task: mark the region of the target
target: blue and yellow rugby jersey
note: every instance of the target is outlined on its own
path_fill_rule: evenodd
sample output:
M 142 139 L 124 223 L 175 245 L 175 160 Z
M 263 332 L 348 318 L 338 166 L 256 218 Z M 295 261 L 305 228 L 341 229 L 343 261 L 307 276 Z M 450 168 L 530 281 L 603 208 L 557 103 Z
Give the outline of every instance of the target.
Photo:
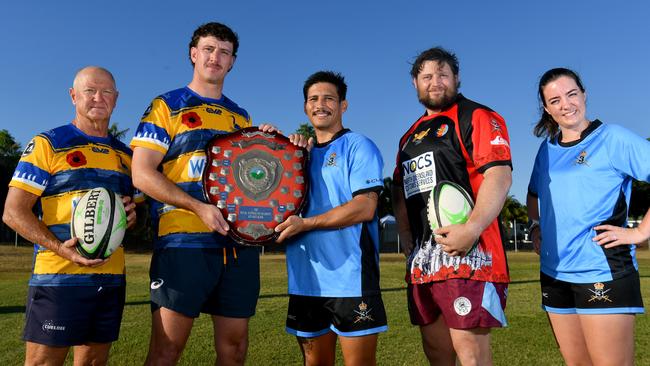
M 120 195 L 135 195 L 130 176 L 131 151 L 125 144 L 110 136 L 105 138 L 88 136 L 71 123 L 40 134 L 33 138 L 26 148 L 17 166 L 9 185 L 39 196 L 35 208 L 37 214 L 48 228 L 61 242 L 70 239 L 70 222 L 73 208 L 78 200 L 87 190 L 98 187 L 105 187 Z M 124 252 L 122 247 L 117 248 L 107 263 L 99 267 L 82 267 L 57 255 L 52 251 L 35 243 L 34 252 L 34 266 L 30 286 L 102 285 L 106 286 L 119 285 L 125 282 Z
M 144 114 L 131 144 L 131 148 L 142 147 L 160 152 L 164 157 L 159 168 L 162 174 L 194 198 L 204 201 L 201 179 L 206 159 L 204 148 L 208 141 L 217 134 L 225 134 L 251 125 L 251 120 L 247 112 L 225 96 L 219 99 L 204 98 L 187 87 L 174 90 L 155 98 Z M 152 221 L 157 232 L 155 247 L 213 248 L 228 247 L 235 245 L 230 239 L 210 230 L 197 215 L 190 211 L 174 207 L 150 198 Z

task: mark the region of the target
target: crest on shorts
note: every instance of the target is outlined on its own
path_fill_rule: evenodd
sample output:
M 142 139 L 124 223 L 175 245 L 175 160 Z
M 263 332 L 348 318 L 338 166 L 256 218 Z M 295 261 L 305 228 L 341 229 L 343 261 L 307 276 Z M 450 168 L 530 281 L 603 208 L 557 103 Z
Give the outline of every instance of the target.
M 370 314 L 371 310 L 366 303 L 362 301 L 358 306 L 358 310 L 354 310 L 354 311 L 357 315 L 355 318 L 354 323 L 357 323 L 365 321 L 374 321 L 374 320 Z
M 472 305 L 469 299 L 461 296 L 455 299 L 453 304 L 455 312 L 460 316 L 465 316 L 470 313 L 471 309 L 472 309 Z
M 610 302 L 611 303 L 612 301 L 607 294 L 611 289 L 605 289 L 605 285 L 600 282 L 596 282 L 598 283 L 594 283 L 594 289 L 589 289 L 590 292 L 592 292 L 592 296 L 590 297 L 589 302 L 600 301 Z

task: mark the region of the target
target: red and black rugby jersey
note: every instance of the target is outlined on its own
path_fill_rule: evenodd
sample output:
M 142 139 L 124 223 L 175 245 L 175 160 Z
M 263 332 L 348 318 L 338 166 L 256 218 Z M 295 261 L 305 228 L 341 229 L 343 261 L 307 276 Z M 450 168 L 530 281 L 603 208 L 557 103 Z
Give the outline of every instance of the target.
M 484 106 L 465 98 L 459 94 L 455 103 L 445 111 L 432 115 L 424 115 L 415 122 L 400 140 L 393 183 L 401 185 L 404 190 L 409 221 L 413 235 L 413 240 L 418 250 L 430 240 L 432 234 L 427 221 L 427 202 L 430 192 L 437 183 L 444 180 L 459 184 L 475 199 L 483 179 L 483 173 L 491 167 L 501 165 L 512 166 L 509 139 L 504 119 L 499 114 Z M 450 257 L 440 249 L 436 250 L 429 249 L 429 259 L 423 269 L 416 266 L 412 267 L 411 280 L 414 284 L 453 278 L 469 278 L 483 281 L 498 282 L 509 282 L 508 270 L 503 246 L 501 229 L 497 218 L 481 233 L 478 249 L 464 257 Z

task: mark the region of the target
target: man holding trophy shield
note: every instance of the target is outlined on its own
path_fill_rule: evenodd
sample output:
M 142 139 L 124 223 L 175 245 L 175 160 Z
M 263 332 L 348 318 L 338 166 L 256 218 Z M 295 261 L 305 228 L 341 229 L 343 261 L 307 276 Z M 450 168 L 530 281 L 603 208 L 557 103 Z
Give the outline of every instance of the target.
M 244 363 L 248 344 L 248 320 L 254 314 L 259 292 L 259 248 L 238 246 L 227 234 L 231 228 L 219 207 L 205 201 L 201 179 L 206 163 L 206 144 L 215 136 L 252 126 L 248 112 L 222 94 L 226 74 L 233 68 L 239 44 L 237 35 L 228 27 L 219 23 L 207 23 L 196 29 L 189 45 L 189 57 L 193 67 L 193 77 L 188 86 L 165 93 L 156 98 L 145 112 L 131 144 L 134 149 L 133 166 L 133 183 L 150 197 L 152 220 L 156 229 L 155 247 L 150 270 L 151 284 L 152 332 L 146 364 L 177 364 L 191 331 L 194 319 L 201 313 L 211 314 L 213 320 L 215 348 L 219 364 L 240 365 Z M 271 134 L 276 128 L 269 125 L 261 125 L 259 131 Z M 294 136 L 304 145 L 304 139 Z

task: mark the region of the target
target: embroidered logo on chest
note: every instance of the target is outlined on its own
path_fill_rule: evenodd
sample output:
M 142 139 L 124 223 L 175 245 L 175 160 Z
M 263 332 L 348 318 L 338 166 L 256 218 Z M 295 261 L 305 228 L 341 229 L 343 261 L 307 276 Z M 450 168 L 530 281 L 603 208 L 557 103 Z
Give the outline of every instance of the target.
M 422 141 L 423 138 L 427 136 L 430 130 L 430 128 L 427 128 L 427 129 L 414 134 L 413 140 L 412 140 L 415 145 L 419 145 Z
M 589 166 L 589 165 L 586 158 L 587 156 L 587 152 L 584 150 L 583 150 L 576 159 L 574 163 L 574 165 L 582 165 Z
M 332 152 L 327 159 L 326 166 L 330 167 L 335 166 L 336 166 L 336 160 L 337 154 L 334 152 Z
M 449 126 L 446 124 L 442 124 L 436 131 L 436 137 L 440 138 L 441 137 L 445 135 L 448 131 L 449 130 Z

